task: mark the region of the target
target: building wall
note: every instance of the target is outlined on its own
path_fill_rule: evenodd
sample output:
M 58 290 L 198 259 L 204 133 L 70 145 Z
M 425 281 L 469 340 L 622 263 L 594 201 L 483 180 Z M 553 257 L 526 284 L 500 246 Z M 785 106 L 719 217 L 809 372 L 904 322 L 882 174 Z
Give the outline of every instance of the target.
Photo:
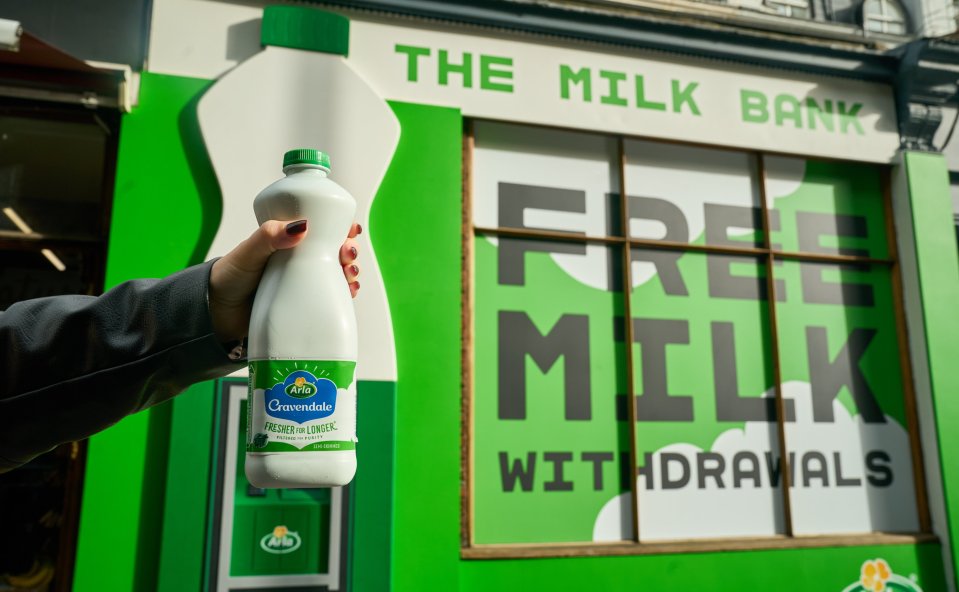
M 640 581 L 652 589 L 759 589 L 781 580 L 797 590 L 841 590 L 857 579 L 863 561 L 883 557 L 904 577 L 915 575 L 925 591 L 947 590 L 941 545 L 937 543 L 610 557 L 472 560 L 460 557 L 460 448 L 460 402 L 462 178 L 461 161 L 463 118 L 457 109 L 394 100 L 390 105 L 402 128 L 400 144 L 371 213 L 371 230 L 393 314 L 399 378 L 396 388 L 391 513 L 378 514 L 384 522 L 356 527 L 357 543 L 389 537 L 391 589 L 479 590 L 498 585 L 510 589 L 618 589 L 626 582 Z M 151 32 L 150 73 L 144 77 L 139 107 L 124 119 L 107 286 L 134 277 L 161 276 L 203 259 L 219 220 L 219 193 L 196 126 L 196 103 L 213 80 L 260 49 L 254 41 L 261 11 L 258 6 L 179 0 L 156 1 Z M 184 589 L 203 569 L 194 560 L 186 571 L 176 560 L 176 536 L 161 540 L 161 532 L 169 533 L 176 499 L 164 497 L 181 473 L 172 469 L 188 445 L 175 427 L 178 409 L 197 405 L 195 393 L 182 400 L 127 419 L 91 441 L 76 582 L 76 590 L 151 589 L 158 577 L 165 589 Z M 352 572 L 355 590 L 382 590 L 375 560 L 356 547 Z M 945 396 L 951 380 L 949 370 L 939 367 L 936 396 Z M 198 496 L 193 495 L 190 516 L 198 518 Z M 940 334 L 936 348 L 951 347 L 948 339 Z M 383 496 L 370 496 L 364 503 L 387 503 Z M 933 261 L 930 269 L 947 268 L 949 261 Z M 108 556 L 101 552 L 105 545 L 118 551 Z M 156 162 L 163 162 L 163 175 L 157 175 Z M 946 280 L 944 294 L 955 288 Z

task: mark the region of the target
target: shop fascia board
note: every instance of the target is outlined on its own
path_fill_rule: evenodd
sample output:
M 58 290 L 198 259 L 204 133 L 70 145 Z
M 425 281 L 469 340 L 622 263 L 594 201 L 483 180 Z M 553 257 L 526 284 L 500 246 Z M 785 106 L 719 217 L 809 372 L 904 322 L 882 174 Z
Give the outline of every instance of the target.
M 712 59 L 722 59 L 743 64 L 887 83 L 894 80 L 898 69 L 898 58 L 885 52 L 862 46 L 837 47 L 838 38 L 831 43 L 804 43 L 788 36 L 730 28 L 692 20 L 682 23 L 662 17 L 634 13 L 627 17 L 594 11 L 578 12 L 548 4 L 480 1 L 465 3 L 447 3 L 434 0 L 332 0 L 317 4 L 430 19 L 517 32 L 556 36 L 614 45 L 657 50 L 670 53 Z

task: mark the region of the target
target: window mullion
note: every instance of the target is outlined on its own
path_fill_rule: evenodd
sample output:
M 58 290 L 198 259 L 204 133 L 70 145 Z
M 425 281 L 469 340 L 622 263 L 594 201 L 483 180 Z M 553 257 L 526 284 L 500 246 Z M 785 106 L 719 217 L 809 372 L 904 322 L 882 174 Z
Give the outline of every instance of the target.
M 635 383 L 633 360 L 633 326 L 631 308 L 632 277 L 631 272 L 631 246 L 629 240 L 629 223 L 625 177 L 625 150 L 623 137 L 619 136 L 617 140 L 619 187 L 622 231 L 624 239 L 623 248 L 623 288 L 624 344 L 626 355 L 627 387 L 627 420 L 629 424 L 630 491 L 631 495 L 633 540 L 640 543 L 639 518 L 639 495 L 637 479 L 638 458 L 637 445 L 637 421 Z
M 785 536 L 793 537 L 793 530 L 790 489 L 791 485 L 789 461 L 786 445 L 785 430 L 785 406 L 782 391 L 782 382 L 776 309 L 776 295 L 774 271 L 774 258 L 771 240 L 769 214 L 766 192 L 766 180 L 764 160 L 762 153 L 756 153 L 756 165 L 758 172 L 760 202 L 762 213 L 762 222 L 763 244 L 767 252 L 764 258 L 766 270 L 767 298 L 767 310 L 769 317 L 771 352 L 773 363 L 773 370 L 777 431 L 780 460 L 782 496 Z

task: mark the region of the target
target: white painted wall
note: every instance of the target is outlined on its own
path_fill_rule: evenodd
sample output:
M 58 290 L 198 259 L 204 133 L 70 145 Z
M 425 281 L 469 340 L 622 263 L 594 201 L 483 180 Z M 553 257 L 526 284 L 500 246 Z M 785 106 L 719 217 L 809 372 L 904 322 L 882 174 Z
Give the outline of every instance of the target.
M 148 71 L 159 73 L 210 79 L 216 78 L 260 50 L 259 39 L 263 7 L 270 2 L 257 0 L 231 3 L 213 0 L 154 0 L 147 64 Z

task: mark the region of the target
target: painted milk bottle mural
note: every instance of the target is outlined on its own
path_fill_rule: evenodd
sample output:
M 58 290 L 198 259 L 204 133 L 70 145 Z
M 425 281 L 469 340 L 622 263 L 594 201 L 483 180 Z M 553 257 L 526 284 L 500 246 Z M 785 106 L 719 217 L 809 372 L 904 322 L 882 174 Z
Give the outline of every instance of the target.
M 269 6 L 264 9 L 261 36 L 264 49 L 223 76 L 202 97 L 197 108 L 200 127 L 221 190 L 223 202 L 222 220 L 207 256 L 221 256 L 256 228 L 249 206 L 254 193 L 276 179 L 276 155 L 307 145 L 335 156 L 333 180 L 350 190 L 357 203 L 356 220 L 365 230 L 357 237 L 362 251 L 363 287 L 355 302 L 361 356 L 357 366 L 358 380 L 396 381 L 395 353 L 390 315 L 377 261 L 370 239 L 369 214 L 373 200 L 396 149 L 400 133 L 399 123 L 387 103 L 348 62 L 349 20 L 336 14 L 305 7 L 289 6 Z

